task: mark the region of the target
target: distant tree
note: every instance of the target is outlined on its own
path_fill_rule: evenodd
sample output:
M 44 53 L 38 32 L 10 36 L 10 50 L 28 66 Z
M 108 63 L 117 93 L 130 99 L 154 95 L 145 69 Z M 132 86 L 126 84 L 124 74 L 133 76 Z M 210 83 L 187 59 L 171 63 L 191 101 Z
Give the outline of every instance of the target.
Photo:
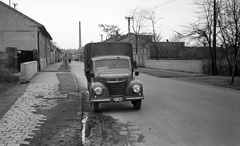
M 202 44 L 207 47 L 209 48 L 211 62 L 209 62 L 209 67 L 211 67 L 211 73 L 212 75 L 216 75 L 217 73 L 216 61 L 216 57 L 215 53 L 216 53 L 214 40 L 215 36 L 214 33 L 215 25 L 214 21 L 216 17 L 217 19 L 218 13 L 218 11 L 214 11 L 219 9 L 219 7 L 218 3 L 222 0 L 217 0 L 216 5 L 213 4 L 215 4 L 213 0 L 194 0 L 193 3 L 194 5 L 198 6 L 200 11 L 196 13 L 200 15 L 199 16 L 198 21 L 190 24 L 191 25 L 187 26 L 187 31 L 183 32 L 184 36 L 189 38 L 197 43 Z M 214 12 L 216 12 L 216 15 L 214 15 Z M 214 6 L 216 6 L 216 10 L 215 8 Z
M 156 51 L 156 60 L 160 59 L 158 58 L 159 54 L 159 49 L 157 45 L 157 42 L 160 42 L 162 38 L 160 31 L 158 34 L 157 29 L 157 24 L 160 19 L 159 15 L 156 10 L 157 9 L 152 8 L 150 9 L 145 9 L 145 18 L 149 21 L 150 25 L 152 31 L 151 32 L 153 40 L 152 38 L 152 40 L 153 46 Z
M 130 14 L 133 18 L 133 21 L 132 26 L 135 36 L 136 41 L 135 39 L 136 45 L 135 43 L 136 49 L 136 55 L 138 52 L 138 43 L 139 35 L 143 34 L 147 34 L 152 36 L 152 40 L 151 41 L 155 50 L 156 50 L 157 56 L 156 54 L 156 59 L 158 59 L 159 50 L 158 49 L 156 43 L 160 41 L 162 38 L 162 37 L 161 33 L 157 31 L 158 29 L 158 25 L 157 27 L 158 22 L 160 19 L 159 15 L 156 10 L 156 8 L 141 8 L 137 7 L 130 12 Z M 150 32 L 149 30 L 150 28 Z
M 143 28 L 146 28 L 147 26 L 147 20 L 145 16 L 146 14 L 146 10 L 142 8 L 136 7 L 138 8 L 133 9 L 130 13 L 129 15 L 133 17 L 133 21 L 132 26 L 135 36 L 136 41 L 135 39 L 136 45 L 135 43 L 136 49 L 136 54 L 138 54 L 138 37 L 142 32 Z
M 116 25 L 101 24 L 98 25 L 101 30 L 105 33 L 106 33 L 107 37 L 107 38 L 111 38 L 116 36 L 119 35 L 120 28 Z
M 60 48 L 60 47 L 57 42 L 52 42 L 52 43 L 55 47 Z
M 173 35 L 172 36 L 171 38 L 170 36 L 170 42 L 185 42 L 185 44 L 189 45 L 190 44 L 189 40 L 185 38 L 184 34 L 183 34 L 180 32 L 174 31 Z
M 221 6 L 219 10 L 219 19 L 218 24 L 219 22 L 220 35 L 221 33 L 220 38 L 225 49 L 226 58 L 229 65 L 229 71 L 232 76 L 231 83 L 232 85 L 234 82 L 234 76 L 237 75 L 238 58 L 239 54 L 240 46 L 240 2 L 237 0 L 229 0 L 227 1 L 221 1 Z
M 220 67 L 223 61 L 227 61 L 228 65 L 229 72 L 232 76 L 231 84 L 232 82 L 232 85 L 234 81 L 234 77 L 237 73 L 237 69 L 239 61 L 238 60 L 239 56 L 240 40 L 240 2 L 237 0 L 226 0 L 228 1 L 222 0 L 194 0 L 195 5 L 199 6 L 200 10 L 198 13 L 199 15 L 199 19 L 196 23 L 191 23 L 186 32 L 184 32 L 184 36 L 189 38 L 199 43 L 203 44 L 209 48 L 211 63 L 212 71 L 214 66 L 213 62 L 214 58 L 213 57 L 213 45 L 214 47 L 213 41 L 214 35 L 213 37 L 214 27 L 214 9 L 216 13 L 217 20 L 216 29 L 216 44 L 223 46 L 221 52 L 219 52 L 217 57 Z M 214 8 L 215 4 L 215 9 Z

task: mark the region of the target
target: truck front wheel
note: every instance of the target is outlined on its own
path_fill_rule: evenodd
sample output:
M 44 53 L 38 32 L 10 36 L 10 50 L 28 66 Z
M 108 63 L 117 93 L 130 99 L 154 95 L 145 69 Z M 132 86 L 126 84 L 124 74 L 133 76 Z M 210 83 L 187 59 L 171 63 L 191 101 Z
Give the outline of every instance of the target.
M 141 100 L 135 100 L 137 101 L 132 101 L 132 103 L 134 107 L 134 109 L 140 109 L 141 107 Z

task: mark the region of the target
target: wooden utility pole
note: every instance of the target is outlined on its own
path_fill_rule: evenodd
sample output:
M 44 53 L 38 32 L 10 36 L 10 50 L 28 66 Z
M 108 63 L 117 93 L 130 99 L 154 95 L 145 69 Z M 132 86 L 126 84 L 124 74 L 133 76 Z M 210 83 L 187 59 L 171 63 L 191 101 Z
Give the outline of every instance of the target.
M 100 34 L 101 38 L 101 43 L 103 40 L 103 34 Z
M 238 58 L 240 51 L 240 50 L 239 48 L 236 56 L 236 59 L 234 65 L 232 76 L 231 80 L 231 84 L 235 83 L 234 82 L 235 73 L 237 68 Z
M 214 0 L 214 8 L 213 12 L 214 14 L 213 18 L 214 16 L 213 31 L 213 50 L 212 54 L 213 52 L 212 63 L 212 75 L 217 75 L 217 70 L 216 55 L 216 33 L 217 19 L 217 11 L 216 0 Z
M 128 20 L 128 38 L 130 42 L 130 20 L 134 18 L 132 16 L 130 17 L 131 16 L 127 16 L 124 18 Z
M 81 29 L 81 21 L 79 21 L 79 50 L 81 50 L 82 46 L 82 42 Z

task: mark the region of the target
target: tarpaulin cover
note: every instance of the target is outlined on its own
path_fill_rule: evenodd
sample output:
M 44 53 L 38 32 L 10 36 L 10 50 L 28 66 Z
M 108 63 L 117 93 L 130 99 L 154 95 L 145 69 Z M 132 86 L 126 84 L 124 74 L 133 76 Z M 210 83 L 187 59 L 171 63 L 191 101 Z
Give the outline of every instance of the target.
M 84 69 L 85 73 L 89 72 L 91 68 L 91 58 L 94 57 L 100 56 L 117 55 L 125 55 L 130 57 L 133 64 L 133 57 L 132 44 L 127 42 L 102 42 L 100 43 L 90 43 L 86 45 L 85 44 L 84 51 L 84 63 L 85 67 Z

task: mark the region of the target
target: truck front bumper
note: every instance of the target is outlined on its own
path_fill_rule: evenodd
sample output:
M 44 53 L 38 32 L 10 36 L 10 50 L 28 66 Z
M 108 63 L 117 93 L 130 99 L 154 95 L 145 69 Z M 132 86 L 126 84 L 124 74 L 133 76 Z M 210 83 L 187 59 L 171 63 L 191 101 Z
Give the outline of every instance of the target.
M 127 101 L 142 100 L 144 99 L 144 96 L 135 97 L 131 97 L 125 96 L 123 97 L 116 97 L 102 98 L 98 98 L 94 99 L 93 97 L 90 101 L 91 102 L 97 103 L 108 102 L 116 102 Z

